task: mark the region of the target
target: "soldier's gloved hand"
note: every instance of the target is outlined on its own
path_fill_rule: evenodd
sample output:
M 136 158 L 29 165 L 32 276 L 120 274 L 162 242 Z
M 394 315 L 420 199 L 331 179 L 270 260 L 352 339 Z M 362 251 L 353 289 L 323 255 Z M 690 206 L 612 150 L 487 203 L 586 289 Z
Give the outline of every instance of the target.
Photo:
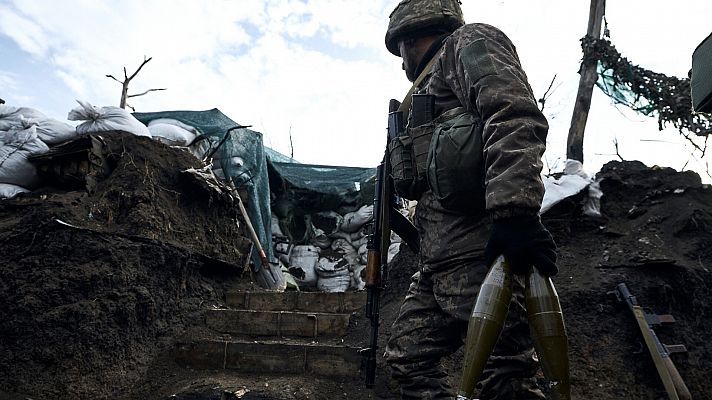
M 556 251 L 557 247 L 550 233 L 543 225 L 538 216 L 521 216 L 495 220 L 492 225 L 490 237 L 485 249 L 485 257 L 487 265 L 491 265 L 499 255 L 504 255 L 508 261 L 512 270 L 516 274 L 526 274 L 530 266 L 534 265 L 543 276 L 554 276 L 559 272 L 556 263 L 557 258 Z

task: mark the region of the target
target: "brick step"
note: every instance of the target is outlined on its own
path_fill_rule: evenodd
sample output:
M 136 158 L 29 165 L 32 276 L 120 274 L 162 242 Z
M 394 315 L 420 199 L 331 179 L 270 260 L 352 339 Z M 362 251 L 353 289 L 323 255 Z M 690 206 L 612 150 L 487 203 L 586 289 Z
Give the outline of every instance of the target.
M 232 333 L 256 336 L 289 336 L 319 338 L 319 337 L 342 336 L 347 333 L 350 318 L 350 314 L 335 314 L 311 312 L 272 311 L 235 310 L 227 309 L 206 310 L 206 325 L 217 332 Z
M 267 311 L 301 311 L 335 313 L 349 313 L 363 309 L 366 302 L 366 292 L 358 292 L 329 293 L 321 292 L 257 292 L 248 291 L 244 292 L 230 292 L 226 294 L 226 304 L 230 307 L 238 309 L 245 309 Z
M 327 345 L 312 343 L 254 342 L 244 341 L 226 341 L 211 339 L 200 339 L 176 343 L 172 351 L 172 355 L 177 364 L 184 367 L 201 370 L 229 370 L 248 373 L 311 374 L 333 377 L 358 377 L 361 365 L 361 357 L 358 353 L 358 349 L 353 347 Z

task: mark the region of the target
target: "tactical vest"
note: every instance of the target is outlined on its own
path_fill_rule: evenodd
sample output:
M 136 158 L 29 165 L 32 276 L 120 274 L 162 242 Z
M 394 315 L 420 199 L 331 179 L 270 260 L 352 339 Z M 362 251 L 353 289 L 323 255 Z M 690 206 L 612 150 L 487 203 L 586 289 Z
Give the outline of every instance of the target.
M 425 191 L 430 190 L 446 209 L 466 214 L 475 214 L 483 212 L 485 208 L 485 177 L 482 134 L 483 130 L 481 118 L 461 107 L 457 107 L 442 114 L 430 122 L 416 126 L 408 126 L 405 135 L 392 139 L 388 145 L 389 155 L 392 169 L 391 175 L 397 195 L 416 201 Z M 411 115 L 409 121 L 418 120 Z

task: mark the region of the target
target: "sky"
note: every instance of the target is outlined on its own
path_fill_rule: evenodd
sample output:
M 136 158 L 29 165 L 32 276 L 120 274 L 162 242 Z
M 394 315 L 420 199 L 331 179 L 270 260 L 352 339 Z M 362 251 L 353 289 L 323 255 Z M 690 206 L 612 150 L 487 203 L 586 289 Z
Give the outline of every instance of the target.
M 401 68 L 400 60 L 385 49 L 384 38 L 388 17 L 398 0 L 0 0 L 0 95 L 9 105 L 31 107 L 65 122 L 69 111 L 77 106 L 76 98 L 100 106 L 119 104 L 122 85 L 104 76 L 110 74 L 122 79 L 124 66 L 130 75 L 147 56 L 153 58 L 130 83 L 130 94 L 153 88 L 168 88 L 129 100 L 136 111 L 199 110 L 218 108 L 237 122 L 263 133 L 265 145 L 305 163 L 373 167 L 383 158 L 389 98 L 401 99 L 410 86 Z M 466 23 L 484 22 L 502 29 L 514 43 L 536 97 L 541 98 L 556 75 L 544 109 L 550 125 L 544 171 L 561 171 L 565 158 L 565 146 L 579 80 L 578 70 L 582 54 L 579 41 L 586 31 L 590 1 L 580 0 L 462 0 Z M 630 0 L 607 2 L 606 18 L 612 42 L 625 57 L 642 67 L 668 75 L 686 77 L 695 47 L 711 33 L 712 0 Z M 693 156 L 692 148 L 673 127 L 659 132 L 656 118 L 641 116 L 615 104 L 595 88 L 584 141 L 585 169 L 594 174 L 607 161 L 618 158 L 614 143 L 618 143 L 618 155 L 627 160 L 639 160 L 650 166 L 655 165 L 696 170 L 710 184 L 705 165 L 712 157 Z

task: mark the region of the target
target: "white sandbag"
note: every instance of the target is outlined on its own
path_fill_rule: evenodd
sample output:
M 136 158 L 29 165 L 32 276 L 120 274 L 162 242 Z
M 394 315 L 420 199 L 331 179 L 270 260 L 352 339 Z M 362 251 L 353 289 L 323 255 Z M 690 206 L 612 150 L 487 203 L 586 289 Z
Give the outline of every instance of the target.
M 348 240 L 340 238 L 333 241 L 331 247 L 332 250 L 342 253 L 350 253 L 355 251 L 355 249 Z
M 350 265 L 354 265 L 358 264 L 359 256 L 356 248 L 353 247 L 350 242 L 345 239 L 337 239 L 332 242 L 331 249 L 341 255 L 341 257 L 347 260 Z
M 291 245 L 289 243 L 285 242 L 279 242 L 274 245 L 274 248 L 277 253 L 288 254 L 289 254 L 291 249 Z
M 316 272 L 319 277 L 331 277 L 345 275 L 349 275 L 349 262 L 345 259 L 332 256 L 326 256 L 324 257 L 320 257 L 315 268 Z
M 343 221 L 343 216 L 333 211 L 323 212 L 316 213 L 312 215 L 312 223 L 315 227 L 324 231 L 326 235 L 331 235 L 338 231 L 339 228 Z
M 0 105 L 0 131 L 21 130 L 21 128 L 25 128 L 22 124 L 22 119 L 39 119 L 46 118 L 46 116 L 37 110 L 27 107 L 18 107 L 20 108 L 4 105 Z
M 352 239 L 351 243 L 353 247 L 358 249 L 362 245 L 367 243 L 368 241 L 368 236 L 364 235 L 365 236 L 355 236 L 360 238 L 354 240 L 354 236 L 352 233 Z M 362 230 L 358 232 L 356 233 L 362 232 Z
M 310 244 L 318 247 L 322 249 L 326 249 L 330 247 L 332 243 L 332 239 L 327 236 L 324 231 L 318 228 L 313 228 L 313 236 L 310 240 Z
M 161 118 L 150 121 L 148 124 L 149 128 L 154 125 L 171 125 L 175 126 L 192 133 L 197 136 L 199 134 L 199 130 L 195 127 L 184 123 L 178 120 L 169 118 Z
M 0 199 L 8 199 L 13 197 L 21 193 L 26 193 L 30 191 L 20 186 L 14 185 L 12 184 L 0 183 Z
M 352 272 L 351 277 L 351 287 L 356 290 L 363 290 L 365 287 L 365 270 L 366 266 L 364 262 L 364 264 L 360 264 L 355 267 Z
M 366 245 L 365 243 L 360 246 L 358 250 L 359 262 L 361 264 L 366 264 L 368 259 L 368 254 L 367 243 Z
M 221 158 L 215 158 L 213 162 L 215 166 L 232 168 L 233 170 L 245 167 L 244 166 L 244 159 L 238 156 L 231 156 L 233 157 Z
M 351 234 L 349 233 L 344 232 L 340 230 L 338 230 L 329 235 L 333 240 L 341 239 L 345 240 L 350 243 L 351 243 Z
M 76 131 L 79 133 L 103 132 L 116 130 L 128 132 L 140 136 L 152 136 L 147 127 L 140 122 L 127 111 L 118 107 L 108 106 L 99 108 L 92 105 L 90 103 L 77 100 L 80 106 L 70 111 L 67 118 L 72 121 L 85 121 L 76 127 Z
M 364 205 L 357 211 L 349 213 L 344 216 L 344 220 L 340 227 L 341 230 L 348 233 L 353 233 L 357 231 L 362 228 L 364 224 L 365 224 L 373 218 L 373 205 Z
M 292 245 L 287 242 L 278 242 L 274 244 L 275 256 L 284 264 L 288 266 L 289 264 L 289 255 L 292 249 Z
M 389 246 L 387 258 L 387 263 L 390 263 L 393 259 L 399 252 L 401 243 L 393 243 Z
M 351 281 L 351 277 L 348 271 L 345 275 L 341 275 L 332 277 L 319 277 L 317 283 L 317 288 L 319 291 L 332 293 L 345 292 L 349 288 Z
M 184 147 L 189 145 L 196 139 L 196 134 L 176 125 L 161 123 L 156 124 L 150 123 L 148 127 L 151 137 L 161 142 L 171 146 L 182 146 Z
M 78 134 L 73 126 L 65 123 L 45 116 L 38 113 L 39 116 L 28 118 L 23 115 L 20 117 L 22 128 L 28 128 L 33 125 L 36 126 L 38 137 L 44 142 L 49 145 L 55 145 L 69 140 L 75 138 Z
M 596 181 L 589 186 L 587 196 L 583 208 L 583 213 L 590 217 L 601 217 L 602 215 L 600 209 L 600 200 L 603 194 L 600 188 L 600 181 Z
M 312 287 L 316 285 L 317 279 L 315 268 L 319 258 L 319 250 L 316 246 L 302 245 L 293 247 L 289 256 L 289 271 L 295 278 L 300 287 Z
M 6 183 L 20 186 L 31 189 L 35 188 L 40 184 L 40 180 L 34 165 L 27 160 L 30 155 L 41 154 L 49 150 L 48 146 L 38 138 L 36 131 L 36 126 L 32 125 L 30 128 L 18 131 L 14 130 L 8 132 L 3 135 L 3 144 L 0 148 L 0 183 Z
M 544 213 L 563 200 L 579 193 L 588 187 L 592 182 L 589 176 L 583 170 L 581 163 L 576 160 L 566 160 L 564 171 L 564 175 L 556 179 L 552 177 L 542 176 L 542 180 L 544 184 L 545 191 L 541 206 L 540 213 Z
M 369 230 L 365 226 L 355 232 L 350 234 L 351 241 L 350 239 L 350 241 L 352 244 L 368 236 L 369 232 Z M 356 245 L 354 245 L 354 247 L 359 247 Z
M 18 108 L 16 107 L 3 104 L 0 104 L 0 119 L 4 118 L 15 113 L 16 112 Z

